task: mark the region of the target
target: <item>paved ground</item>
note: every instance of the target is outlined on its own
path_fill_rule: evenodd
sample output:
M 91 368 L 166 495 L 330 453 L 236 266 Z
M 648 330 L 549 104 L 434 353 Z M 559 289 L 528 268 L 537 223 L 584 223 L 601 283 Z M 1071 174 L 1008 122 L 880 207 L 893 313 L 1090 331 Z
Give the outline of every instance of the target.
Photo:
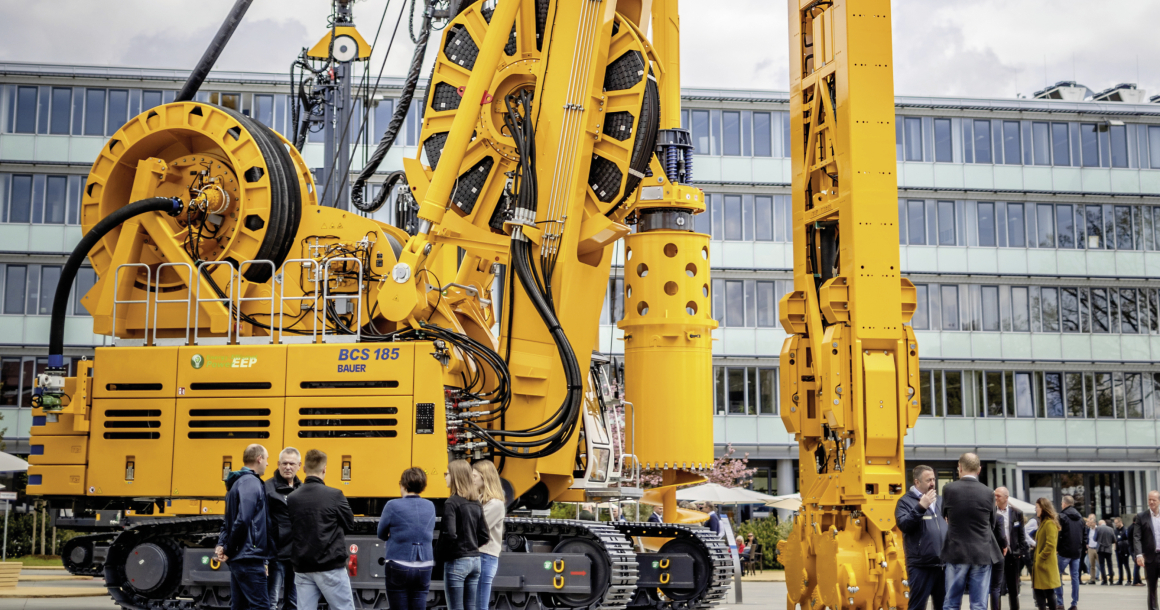
M 66 598 L 20 598 L 0 599 L 0 610 L 118 610 L 109 597 L 96 597 Z M 1083 586 L 1080 593 L 1080 607 L 1139 608 L 1146 606 L 1146 587 Z M 779 610 L 785 607 L 786 588 L 783 582 L 744 582 L 743 587 L 743 603 L 735 603 L 732 591 L 720 610 L 752 609 Z M 1030 588 L 1022 587 L 1021 608 L 1034 609 Z M 92 587 L 93 583 L 64 581 L 60 583 L 59 587 Z M 44 583 L 32 583 L 39 586 Z

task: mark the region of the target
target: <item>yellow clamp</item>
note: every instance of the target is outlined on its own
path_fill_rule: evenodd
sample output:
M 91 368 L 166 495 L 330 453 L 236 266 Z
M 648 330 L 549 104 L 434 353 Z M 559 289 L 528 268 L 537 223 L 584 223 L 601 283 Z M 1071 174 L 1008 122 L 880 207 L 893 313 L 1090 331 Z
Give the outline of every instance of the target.
M 559 574 L 563 572 L 565 567 L 564 561 L 562 559 L 558 559 L 554 561 L 553 568 L 555 572 Z
M 667 558 L 663 559 L 661 559 L 659 563 L 659 567 L 662 569 L 666 569 L 668 568 L 670 564 L 670 560 Z
M 564 584 L 564 577 L 561 575 L 557 575 L 553 577 L 553 584 L 554 588 L 558 590 L 563 588 Z
M 217 570 L 219 569 L 221 564 L 218 560 L 214 559 L 211 558 L 209 564 L 212 570 Z
M 662 585 L 668 583 L 670 579 L 670 577 L 669 573 L 665 572 L 666 573 L 661 573 L 659 580 L 659 581 Z

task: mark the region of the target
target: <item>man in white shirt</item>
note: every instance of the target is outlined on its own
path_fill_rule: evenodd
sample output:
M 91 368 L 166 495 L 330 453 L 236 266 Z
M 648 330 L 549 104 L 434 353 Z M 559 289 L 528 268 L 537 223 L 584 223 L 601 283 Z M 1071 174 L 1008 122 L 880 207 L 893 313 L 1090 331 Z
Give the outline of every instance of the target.
M 994 490 L 996 517 L 1004 535 L 1004 540 L 1000 541 L 1000 545 L 1007 549 L 1002 562 L 995 565 L 992 570 L 990 597 L 991 597 L 991 609 L 998 610 L 1004 592 L 1008 595 L 1010 610 L 1019 610 L 1019 586 L 1023 557 L 1029 554 L 1029 548 L 1024 531 L 1024 515 L 1009 503 L 1009 490 L 1003 486 Z

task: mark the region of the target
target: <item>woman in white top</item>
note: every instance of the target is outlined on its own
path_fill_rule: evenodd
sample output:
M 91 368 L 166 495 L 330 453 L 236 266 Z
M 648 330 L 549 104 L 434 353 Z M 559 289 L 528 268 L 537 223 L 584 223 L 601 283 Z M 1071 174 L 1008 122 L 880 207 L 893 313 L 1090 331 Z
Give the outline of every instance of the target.
M 488 610 L 490 602 L 492 584 L 498 567 L 499 557 L 504 539 L 505 496 L 496 467 L 491 461 L 483 460 L 473 464 L 474 471 L 473 477 L 489 534 L 489 542 L 479 548 L 481 565 L 478 595 L 479 610 Z

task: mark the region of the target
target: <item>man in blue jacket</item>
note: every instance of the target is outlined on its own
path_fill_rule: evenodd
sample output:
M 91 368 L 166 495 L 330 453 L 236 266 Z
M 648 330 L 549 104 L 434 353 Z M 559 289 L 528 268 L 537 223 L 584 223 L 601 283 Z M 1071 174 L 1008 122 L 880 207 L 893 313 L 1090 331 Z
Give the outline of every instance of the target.
M 918 465 L 912 471 L 913 485 L 907 494 L 900 498 L 896 507 L 896 522 L 903 535 L 908 580 L 910 592 L 908 610 L 926 609 L 928 599 L 933 598 L 935 610 L 942 610 L 945 597 L 945 574 L 943 562 L 940 557 L 947 530 L 947 523 L 940 510 L 937 492 L 937 478 L 933 469 L 925 465 Z
M 267 527 L 267 510 L 265 486 L 261 478 L 267 467 L 268 453 L 262 445 L 252 444 L 245 449 L 243 456 L 244 467 L 229 474 L 225 482 L 227 489 L 225 517 L 215 552 L 218 561 L 228 563 L 231 589 L 231 610 L 270 610 L 267 583 L 266 563 L 274 554 Z

